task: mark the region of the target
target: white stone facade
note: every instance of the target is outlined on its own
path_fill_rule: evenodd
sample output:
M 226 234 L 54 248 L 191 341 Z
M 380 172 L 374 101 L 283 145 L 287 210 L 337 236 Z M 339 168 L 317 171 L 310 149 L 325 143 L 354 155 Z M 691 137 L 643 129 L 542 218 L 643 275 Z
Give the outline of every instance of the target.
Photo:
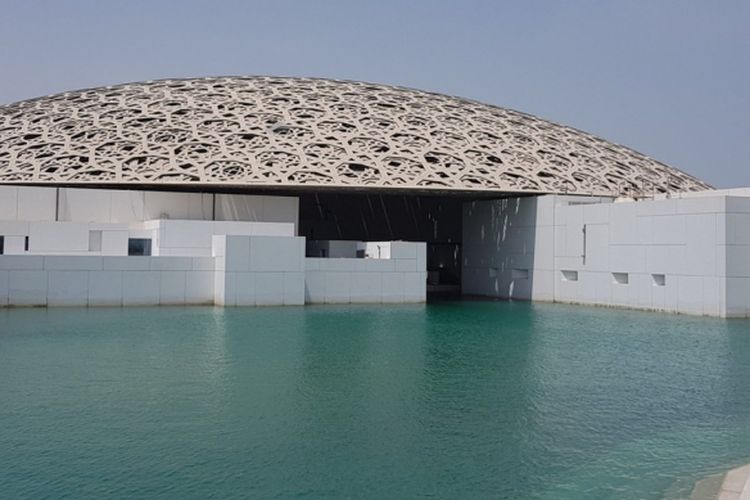
M 467 203 L 464 208 L 463 269 L 463 293 L 500 297 L 624 307 L 725 317 L 750 317 L 750 198 L 739 189 L 677 198 L 622 202 L 601 198 L 550 196 Z
M 349 242 L 352 259 L 305 259 L 305 239 L 297 236 L 298 198 L 290 197 L 26 187 L 0 186 L 0 236 L 3 244 L 0 259 L 0 306 L 112 306 L 210 304 L 225 306 L 300 305 L 309 302 L 419 302 L 425 300 L 425 243 L 378 242 L 390 259 L 354 258 L 359 247 L 367 249 L 367 243 Z M 127 255 L 130 238 L 150 240 L 150 256 Z

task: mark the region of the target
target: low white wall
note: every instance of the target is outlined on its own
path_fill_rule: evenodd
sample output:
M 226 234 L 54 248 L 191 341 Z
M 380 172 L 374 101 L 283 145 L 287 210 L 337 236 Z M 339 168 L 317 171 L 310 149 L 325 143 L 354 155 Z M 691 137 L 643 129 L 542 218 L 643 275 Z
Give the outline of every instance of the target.
M 213 304 L 225 306 L 301 305 L 307 302 L 359 303 L 364 302 L 423 302 L 425 298 L 425 243 L 393 242 L 391 259 L 305 259 L 305 238 L 286 236 L 262 236 L 220 235 L 212 237 L 212 257 L 149 256 L 0 255 L 0 306 L 116 306 Z
M 176 304 L 212 304 L 214 299 L 214 258 L 164 257 L 100 257 L 78 256 L 16 256 L 2 255 L 0 259 L 0 306 L 114 306 Z
M 463 262 L 463 293 L 500 297 L 617 306 L 704 315 L 740 317 L 750 316 L 750 197 L 717 195 L 617 203 L 582 197 L 554 196 L 466 203 L 464 209 Z
M 307 303 L 401 303 L 424 302 L 426 298 L 426 244 L 410 242 L 391 242 L 391 259 L 323 258 L 305 258 L 305 299 Z

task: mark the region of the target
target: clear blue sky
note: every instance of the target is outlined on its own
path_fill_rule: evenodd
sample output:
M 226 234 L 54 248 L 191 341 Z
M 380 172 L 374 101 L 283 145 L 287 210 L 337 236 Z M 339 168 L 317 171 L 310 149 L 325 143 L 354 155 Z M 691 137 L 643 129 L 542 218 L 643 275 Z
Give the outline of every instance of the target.
M 746 152 L 750 143 L 750 0 L 497 1 L 317 0 L 284 1 L 102 0 L 0 0 L 0 104 L 41 95 L 93 86 L 168 77 L 271 74 L 343 78 L 394 84 L 457 95 L 523 111 L 600 135 L 643 152 L 722 187 L 750 186 L 750 161 Z

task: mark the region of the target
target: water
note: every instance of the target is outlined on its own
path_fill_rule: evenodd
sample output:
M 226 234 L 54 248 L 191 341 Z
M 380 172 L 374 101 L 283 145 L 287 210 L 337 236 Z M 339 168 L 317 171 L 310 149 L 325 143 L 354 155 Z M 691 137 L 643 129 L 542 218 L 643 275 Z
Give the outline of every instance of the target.
M 458 302 L 410 306 L 320 306 L 273 308 L 14 309 L 0 311 L 0 498 L 418 498 L 515 498 L 574 499 L 685 498 L 696 479 L 750 460 L 750 322 L 565 306 L 494 302 Z

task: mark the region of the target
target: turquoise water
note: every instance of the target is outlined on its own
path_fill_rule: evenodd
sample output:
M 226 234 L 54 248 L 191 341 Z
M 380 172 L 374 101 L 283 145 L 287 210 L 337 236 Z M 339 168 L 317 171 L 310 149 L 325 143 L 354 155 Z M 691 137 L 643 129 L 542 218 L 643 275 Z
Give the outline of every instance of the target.
M 558 305 L 494 302 L 449 302 L 414 306 L 319 306 L 276 308 L 13 309 L 0 311 L 0 498 L 455 498 L 514 498 L 577 499 L 686 497 L 696 479 L 750 460 L 750 323 Z

